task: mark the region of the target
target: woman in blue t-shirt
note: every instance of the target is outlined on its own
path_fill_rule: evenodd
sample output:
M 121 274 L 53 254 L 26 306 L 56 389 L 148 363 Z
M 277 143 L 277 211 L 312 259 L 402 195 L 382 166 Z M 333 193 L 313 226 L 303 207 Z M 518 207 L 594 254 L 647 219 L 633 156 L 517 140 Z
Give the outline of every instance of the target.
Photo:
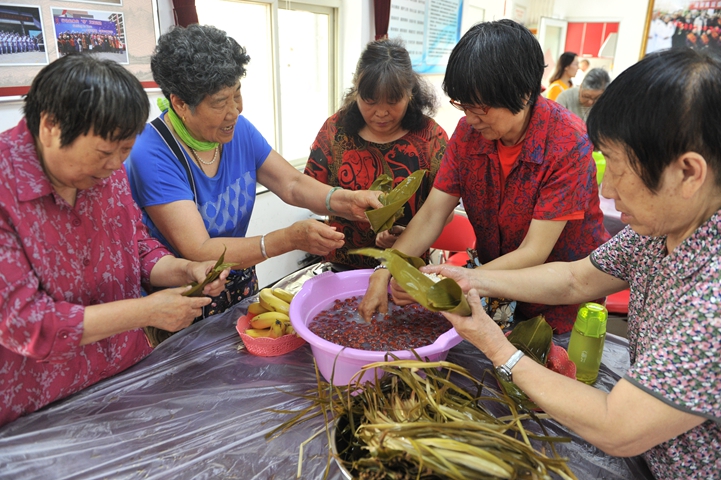
M 152 235 L 158 238 L 179 256 L 193 260 L 210 260 L 219 258 L 226 246 L 225 261 L 239 264 L 229 277 L 226 294 L 216 298 L 204 311 L 204 317 L 223 311 L 243 298 L 255 294 L 258 289 L 254 266 L 268 258 L 294 250 L 302 250 L 317 255 L 324 255 L 344 244 L 344 235 L 333 228 L 311 218 L 263 235 L 249 238 L 245 237 L 255 200 L 257 182 L 262 184 L 288 204 L 305 208 L 317 213 L 340 215 L 353 220 L 365 220 L 364 210 L 383 206 L 377 199 L 378 192 L 344 190 L 331 187 L 303 174 L 294 168 L 273 149 L 254 126 L 242 116 L 241 78 L 250 59 L 244 48 L 222 31 L 212 26 L 192 25 L 186 28 L 177 27 L 160 37 L 151 61 L 152 76 L 166 97 L 162 115 L 145 127 L 126 163 L 134 198 L 144 212 L 144 220 Z

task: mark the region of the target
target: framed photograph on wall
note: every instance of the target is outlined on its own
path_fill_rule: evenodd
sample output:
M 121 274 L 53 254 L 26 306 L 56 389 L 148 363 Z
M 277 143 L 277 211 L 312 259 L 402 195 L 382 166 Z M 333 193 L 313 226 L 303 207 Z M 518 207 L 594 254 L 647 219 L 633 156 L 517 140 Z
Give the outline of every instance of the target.
M 72 51 L 91 51 L 122 64 L 137 77 L 146 88 L 156 88 L 150 69 L 150 59 L 160 31 L 156 0 L 103 0 L 76 2 L 64 2 L 60 0 L 18 0 L 23 3 L 5 4 L 0 0 L 0 33 L 26 30 L 29 37 L 37 37 L 38 52 L 32 53 L 29 46 L 6 47 L 5 52 L 17 49 L 19 53 L 0 53 L 0 97 L 17 97 L 26 94 L 33 79 L 42 66 Z M 4 48 L 0 42 L 0 51 Z
M 647 54 L 663 49 L 679 47 L 688 47 L 696 49 L 715 49 L 721 52 L 721 0 L 692 1 L 684 0 L 650 0 L 646 20 L 644 40 L 642 45 L 641 58 Z
M 46 49 L 41 10 L 38 6 L 25 5 L 0 4 L 0 66 L 37 65 L 45 65 L 49 63 Z
M 124 17 L 122 13 L 110 11 L 98 11 L 58 8 L 52 8 L 52 13 L 57 54 L 58 58 L 71 53 L 77 53 L 88 52 L 101 58 L 110 59 L 122 64 L 128 64 L 128 56 Z

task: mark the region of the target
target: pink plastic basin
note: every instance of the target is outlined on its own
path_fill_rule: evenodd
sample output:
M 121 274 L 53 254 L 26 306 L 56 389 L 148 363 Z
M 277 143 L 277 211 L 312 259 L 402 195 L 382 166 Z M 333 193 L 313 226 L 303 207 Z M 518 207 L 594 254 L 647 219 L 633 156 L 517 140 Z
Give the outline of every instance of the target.
M 300 337 L 307 341 L 310 345 L 320 372 L 327 381 L 337 385 L 347 385 L 351 379 L 363 366 L 374 362 L 385 361 L 387 352 L 381 351 L 370 351 L 348 348 L 327 341 L 315 335 L 307 327 L 317 314 L 329 307 L 336 300 L 365 294 L 372 270 L 356 270 L 341 273 L 325 272 L 306 281 L 291 303 L 290 310 L 291 323 Z M 443 334 L 432 344 L 415 349 L 416 353 L 428 361 L 445 360 L 449 350 L 463 340 L 452 328 Z M 416 358 L 410 350 L 392 352 L 397 358 L 410 359 Z M 360 381 L 373 381 L 375 375 L 371 370 L 365 373 Z M 382 371 L 377 371 L 378 377 L 382 376 Z

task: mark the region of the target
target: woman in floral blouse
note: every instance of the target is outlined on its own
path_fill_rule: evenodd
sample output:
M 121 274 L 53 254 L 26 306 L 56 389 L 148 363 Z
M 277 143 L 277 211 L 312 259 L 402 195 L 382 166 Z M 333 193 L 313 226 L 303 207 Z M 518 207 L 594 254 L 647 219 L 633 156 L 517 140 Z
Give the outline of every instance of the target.
M 517 271 L 475 271 L 444 267 L 426 267 L 426 271 L 453 277 L 469 294 L 473 317 L 448 316 L 458 332 L 485 353 L 497 366 L 505 364 L 518 351 L 480 308 L 478 295 L 512 296 L 529 301 L 578 303 L 630 287 L 628 333 L 631 367 L 609 394 L 554 373 L 523 356 L 512 369 L 513 379 L 544 411 L 608 454 L 619 456 L 643 455 L 658 479 L 713 479 L 721 472 L 721 259 L 721 58 L 715 53 L 673 48 L 652 54 L 622 73 L 608 88 L 588 118 L 589 135 L 608 160 L 601 193 L 614 201 L 627 227 L 588 257 L 572 263 L 554 263 Z
M 421 207 L 430 192 L 448 140 L 446 132 L 429 115 L 435 110 L 435 97 L 430 86 L 413 70 L 410 56 L 399 39 L 386 39 L 369 43 L 361 56 L 355 73 L 353 86 L 347 94 L 340 110 L 326 120 L 313 143 L 304 173 L 328 185 L 351 190 L 367 190 L 379 175 L 387 173 L 393 180 L 394 187 L 418 169 L 428 170 L 419 189 L 409 200 L 405 207 L 404 215 L 391 230 L 375 234 L 369 224 L 346 219 L 335 215 L 331 216 L 329 224 L 345 235 L 345 244 L 326 255 L 325 260 L 333 262 L 337 269 L 360 268 L 372 268 L 378 264 L 374 258 L 348 254 L 349 250 L 365 247 L 391 248 L 398 234 Z
M 133 201 L 123 163 L 148 117 L 149 101 L 139 81 L 120 64 L 88 55 L 69 54 L 40 70 L 25 98 L 24 117 L 17 126 L 0 134 L 0 360 L 0 426 L 132 366 L 151 352 L 142 327 L 151 326 L 173 331 L 189 326 L 211 298 L 183 296 L 184 284 L 203 280 L 215 262 L 193 262 L 173 257 L 143 226 L 139 209 Z M 209 296 L 221 294 L 228 270 L 202 291 Z M 151 292 L 153 287 L 172 287 L 141 297 L 141 285 Z

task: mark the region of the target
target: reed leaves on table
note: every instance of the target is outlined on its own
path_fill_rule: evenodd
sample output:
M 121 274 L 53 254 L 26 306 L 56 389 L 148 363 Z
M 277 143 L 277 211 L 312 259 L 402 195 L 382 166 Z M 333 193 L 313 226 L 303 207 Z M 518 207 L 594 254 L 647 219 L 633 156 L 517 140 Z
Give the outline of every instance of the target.
M 576 479 L 564 460 L 558 456 L 553 445 L 557 442 L 569 442 L 570 438 L 548 436 L 540 423 L 544 435 L 536 435 L 525 430 L 522 421 L 532 418 L 538 421 L 539 416 L 519 413 L 515 402 L 505 395 L 489 389 L 462 367 L 446 361 L 396 360 L 366 365 L 346 386 L 338 387 L 323 381 L 317 373 L 318 389 L 303 397 L 311 402 L 308 407 L 299 411 L 273 410 L 294 416 L 266 436 L 272 438 L 308 419 L 322 415 L 325 421 L 329 444 L 336 444 L 336 457 L 355 479 L 452 479 L 457 480 L 484 479 Z M 509 415 L 499 418 L 490 413 L 483 405 L 496 402 L 507 407 Z M 358 381 L 363 372 L 374 369 L 375 383 Z M 331 439 L 330 426 L 336 421 L 335 437 Z M 470 388 L 462 388 L 456 382 L 470 384 Z M 549 457 L 544 451 L 548 448 L 553 452 Z

